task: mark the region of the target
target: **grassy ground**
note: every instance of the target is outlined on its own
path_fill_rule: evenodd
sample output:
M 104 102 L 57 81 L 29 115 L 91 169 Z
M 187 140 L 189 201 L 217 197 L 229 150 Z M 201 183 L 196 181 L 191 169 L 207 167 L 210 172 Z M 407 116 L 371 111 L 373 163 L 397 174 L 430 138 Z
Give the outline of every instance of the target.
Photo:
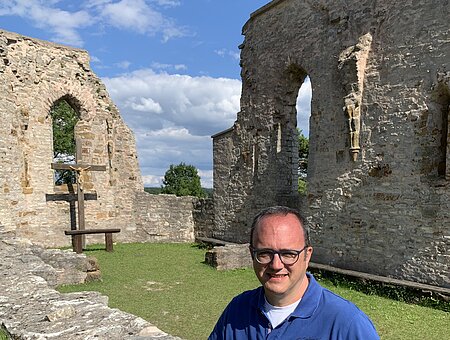
M 8 340 L 8 336 L 5 330 L 1 328 L 0 329 L 0 340 Z
M 219 272 L 203 263 L 205 251 L 192 245 L 182 244 L 116 244 L 114 253 L 107 253 L 100 247 L 95 250 L 88 250 L 86 254 L 98 257 L 104 281 L 74 286 L 65 286 L 60 288 L 60 292 L 70 292 L 84 290 L 95 290 L 109 296 L 109 305 L 142 317 L 166 332 L 190 340 L 206 339 L 223 309 L 232 297 L 245 290 L 257 287 L 258 283 L 251 269 Z M 407 304 L 373 295 L 367 295 L 348 288 L 338 287 L 323 279 L 321 284 L 352 301 L 372 318 L 382 339 L 434 339 L 438 340 L 449 339 L 450 329 L 450 313 L 430 308 Z

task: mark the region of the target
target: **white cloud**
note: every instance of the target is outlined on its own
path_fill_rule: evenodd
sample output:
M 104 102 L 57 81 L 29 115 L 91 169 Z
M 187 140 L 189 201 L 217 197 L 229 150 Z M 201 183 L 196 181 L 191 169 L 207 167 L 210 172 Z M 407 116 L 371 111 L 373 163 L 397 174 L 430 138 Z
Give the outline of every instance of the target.
M 100 16 L 105 24 L 118 28 L 137 32 L 143 34 L 154 35 L 157 33 L 161 33 L 163 37 L 162 40 L 165 42 L 172 38 L 185 36 L 187 32 L 185 28 L 179 27 L 175 24 L 173 20 L 164 16 L 158 11 L 151 6 L 144 0 L 122 0 L 117 2 L 107 1 L 100 1 L 95 6 Z M 166 4 L 176 5 L 173 1 L 162 2 Z
M 143 112 L 147 112 L 156 113 L 158 114 L 162 112 L 162 109 L 160 104 L 156 102 L 151 98 L 141 98 L 137 100 L 140 101 L 140 104 L 133 102 L 133 101 L 129 103 L 126 107 L 130 107 L 134 110 Z
M 174 0 L 154 0 L 158 5 L 166 7 L 175 7 L 180 5 L 181 3 L 180 1 Z
M 216 50 L 214 52 L 221 57 L 229 56 L 233 59 L 238 60 L 240 60 L 240 53 L 235 51 L 230 50 L 223 48 L 224 49 Z
M 181 70 L 187 70 L 187 66 L 183 64 L 177 64 L 172 67 L 176 68 L 174 69 L 178 71 Z
M 151 66 L 153 69 L 162 70 L 171 70 L 180 71 L 187 70 L 187 66 L 183 64 L 174 64 L 176 65 L 171 64 L 155 62 L 154 61 L 151 65 Z
M 93 55 L 90 55 L 90 61 L 94 63 L 101 63 L 101 60 L 97 57 Z
M 70 11 L 55 7 L 61 4 L 59 0 L 50 1 L 40 0 L 11 0 L 0 2 L 0 16 L 8 15 L 21 17 L 25 20 L 30 20 L 35 27 L 47 30 L 53 34 L 52 41 L 79 47 L 83 46 L 84 42 L 78 30 L 89 26 L 104 27 L 110 26 L 153 36 L 161 33 L 163 43 L 173 38 L 187 36 L 188 32 L 186 28 L 177 25 L 172 19 L 165 16 L 144 0 L 122 0 L 118 1 L 108 0 L 90 0 L 77 5 L 82 9 Z M 152 1 L 157 5 L 164 7 L 172 7 L 180 5 L 180 1 L 166 0 Z
M 103 78 L 112 98 L 121 110 L 123 116 L 128 118 L 129 124 L 134 129 L 156 130 L 166 127 L 184 127 L 191 133 L 195 135 L 210 135 L 232 126 L 240 107 L 240 98 L 241 82 L 233 79 L 204 77 L 192 77 L 187 75 L 156 73 L 150 69 L 143 69 L 112 78 Z M 149 98 L 154 103 L 158 103 L 161 110 L 154 110 L 155 106 L 149 106 L 147 110 L 143 110 L 144 97 L 149 104 Z
M 208 170 L 204 171 L 205 170 L 199 170 L 198 173 L 201 179 L 202 188 L 203 187 L 208 188 L 212 188 L 213 186 L 213 172 L 212 170 Z
M 310 79 L 311 78 L 307 77 L 301 87 L 298 94 L 296 107 L 297 109 L 297 124 L 298 128 L 302 130 L 304 135 L 307 136 L 309 135 L 309 120 L 311 113 L 311 103 L 312 91 Z
M 118 106 L 125 121 L 135 132 L 140 163 L 143 174 L 152 173 L 150 177 L 144 177 L 147 185 L 160 185 L 165 172 L 171 164 L 178 164 L 182 162 L 193 165 L 199 170 L 203 186 L 212 188 L 212 141 L 210 136 L 232 126 L 240 107 L 241 82 L 233 79 L 204 77 L 194 77 L 176 74 L 158 73 L 150 69 L 143 69 L 115 77 L 103 79 L 113 100 Z M 305 135 L 309 135 L 309 125 L 311 94 L 311 85 L 308 77 L 299 91 L 297 102 L 298 125 L 303 131 Z
M 165 173 L 171 164 L 178 164 L 182 162 L 195 166 L 199 171 L 203 186 L 212 187 L 212 153 L 212 142 L 210 136 L 196 136 L 192 135 L 184 128 L 179 128 L 171 127 L 147 132 L 141 131 L 135 132 L 139 157 L 140 167 L 143 173 L 150 173 L 154 176 L 152 180 L 162 179 Z M 163 182 L 158 182 L 158 187 Z
M 142 177 L 144 184 L 145 187 L 160 187 L 162 184 L 163 176 L 145 175 L 146 176 L 142 176 Z
M 118 2 L 105 4 L 101 10 L 101 15 L 113 26 L 121 28 L 125 28 L 135 30 L 141 33 L 149 32 L 153 33 L 162 25 L 164 20 L 161 14 L 150 7 L 142 0 L 123 0 Z
M 241 82 L 233 79 L 205 77 L 193 77 L 185 75 L 157 73 L 150 69 L 143 69 L 112 78 L 103 79 L 112 98 L 119 108 L 126 123 L 132 128 L 135 133 L 140 165 L 146 185 L 160 185 L 160 181 L 171 164 L 178 164 L 182 162 L 195 166 L 199 171 L 203 186 L 212 188 L 212 140 L 210 136 L 232 126 L 240 106 L 240 100 Z M 151 177 L 145 176 L 152 173 Z
M 12 0 L 0 4 L 0 15 L 14 15 L 22 18 L 31 20 L 36 27 L 49 30 L 54 34 L 53 41 L 75 46 L 83 46 L 83 41 L 77 30 L 89 26 L 93 23 L 91 16 L 88 12 L 83 10 L 72 12 L 67 11 L 52 7 L 58 1 L 24 0 Z
M 126 69 L 124 70 L 128 69 L 131 64 L 131 62 L 127 61 L 121 61 L 123 62 L 116 63 L 115 66 L 119 67 L 117 68 Z

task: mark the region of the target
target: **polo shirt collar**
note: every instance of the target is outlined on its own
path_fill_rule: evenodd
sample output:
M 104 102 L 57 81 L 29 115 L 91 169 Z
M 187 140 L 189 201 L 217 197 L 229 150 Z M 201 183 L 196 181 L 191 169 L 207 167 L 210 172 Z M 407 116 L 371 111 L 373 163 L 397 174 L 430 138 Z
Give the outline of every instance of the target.
M 291 316 L 302 318 L 308 318 L 312 316 L 317 309 L 320 301 L 321 293 L 323 289 L 317 282 L 313 276 L 310 273 L 306 273 L 308 280 L 309 278 L 309 283 L 307 289 L 304 294 L 300 302 L 294 311 Z
M 300 302 L 294 311 L 291 315 L 291 317 L 308 318 L 312 316 L 315 311 L 318 307 L 322 290 L 323 288 L 321 287 L 310 273 L 306 273 L 309 283 L 307 289 Z M 264 297 L 264 290 L 262 286 L 258 288 L 258 293 L 252 304 L 261 311 L 265 310 L 264 309 L 265 298 Z

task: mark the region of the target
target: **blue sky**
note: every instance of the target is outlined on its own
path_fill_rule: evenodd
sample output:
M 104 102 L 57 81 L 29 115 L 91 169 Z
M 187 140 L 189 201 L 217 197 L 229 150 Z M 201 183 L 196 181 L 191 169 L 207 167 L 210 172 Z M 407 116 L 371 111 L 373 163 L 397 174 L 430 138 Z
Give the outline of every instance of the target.
M 160 186 L 165 172 L 171 164 L 187 163 L 197 167 L 204 187 L 212 187 L 212 141 L 210 136 L 232 126 L 238 112 L 241 87 L 238 46 L 243 42 L 242 27 L 249 18 L 251 13 L 271 1 L 268 0 L 89 0 L 85 1 L 35 0 L 10 0 L 0 2 L 0 28 L 28 36 L 84 49 L 90 53 L 92 70 L 102 79 L 125 121 L 135 134 L 141 170 L 145 186 Z M 299 126 L 307 133 L 309 113 L 310 86 L 303 86 L 300 91 L 297 105 Z

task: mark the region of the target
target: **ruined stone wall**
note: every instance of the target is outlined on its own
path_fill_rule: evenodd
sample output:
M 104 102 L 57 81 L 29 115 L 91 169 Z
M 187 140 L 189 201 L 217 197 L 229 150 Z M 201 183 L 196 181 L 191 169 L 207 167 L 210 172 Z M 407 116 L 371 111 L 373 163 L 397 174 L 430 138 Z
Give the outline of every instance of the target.
M 94 258 L 88 258 L 83 254 L 76 254 L 69 251 L 49 250 L 31 244 L 30 240 L 14 237 L 12 232 L 6 232 L 0 223 L 0 273 L 0 328 L 8 333 L 8 339 L 47 339 L 52 338 L 69 340 L 86 339 L 134 339 L 181 340 L 162 331 L 148 322 L 137 316 L 108 307 L 108 297 L 96 292 L 82 292 L 63 294 L 55 290 L 56 286 L 63 284 L 79 284 L 99 276 L 92 277 L 98 270 L 98 264 Z
M 50 110 L 54 103 L 63 98 L 79 113 L 80 119 L 75 128 L 75 137 L 81 139 L 82 162 L 89 164 L 106 166 L 106 171 L 87 171 L 83 178 L 84 193 L 97 195 L 97 200 L 85 200 L 86 229 L 99 228 L 120 228 L 122 232 L 114 235 L 114 241 L 127 242 L 193 242 L 196 225 L 204 233 L 210 233 L 213 218 L 212 205 L 208 200 L 202 202 L 192 197 L 179 198 L 172 195 L 150 195 L 145 193 L 138 164 L 134 136 L 121 118 L 105 87 L 89 67 L 89 57 L 86 51 L 42 41 L 0 30 L 0 202 L 0 222 L 5 229 L 46 247 L 69 246 L 70 238 L 63 233 L 70 228 L 76 218 L 76 203 L 71 207 L 67 201 L 47 201 L 47 195 L 67 192 L 67 186 L 54 186 L 54 171 L 50 168 L 53 161 L 53 135 Z M 86 243 L 104 242 L 104 235 L 88 235 Z
M 276 0 L 252 14 L 243 29 L 245 40 L 241 47 L 241 74 L 243 83 L 241 105 L 233 130 L 214 138 L 215 229 L 228 241 L 246 242 L 252 217 L 260 208 L 275 204 L 282 204 L 299 207 L 306 216 L 311 230 L 314 249 L 313 261 L 376 274 L 450 287 L 450 137 L 449 133 L 450 75 L 450 43 L 448 20 L 450 9 L 448 1 L 339 1 L 312 1 Z M 308 194 L 305 201 L 297 196 L 296 107 L 298 91 L 306 76 L 310 77 L 313 95 L 310 122 L 310 152 L 308 168 Z
M 192 213 L 193 207 L 193 197 L 178 197 L 174 195 L 154 195 L 144 192 L 142 193 L 136 193 L 135 207 L 136 225 L 137 228 L 135 236 L 135 241 L 140 242 L 144 241 L 153 242 L 194 242 L 194 222 Z
M 213 203 L 212 199 L 201 199 L 196 197 L 188 196 L 178 197 L 174 195 L 167 195 L 163 194 L 157 195 L 149 194 L 145 192 L 136 192 L 134 216 L 136 223 L 136 232 L 131 239 L 117 238 L 126 242 L 194 242 L 196 237 L 201 236 L 205 236 L 210 237 L 214 226 Z
M 51 165 L 53 158 L 52 126 L 50 108 L 59 99 L 64 98 L 80 113 L 80 119 L 75 130 L 76 137 L 82 139 L 82 160 L 88 164 L 105 165 L 107 170 L 102 172 L 89 172 L 84 179 L 85 193 L 97 193 L 98 201 L 86 201 L 86 228 L 117 227 L 122 229 L 121 238 L 135 230 L 135 222 L 133 218 L 133 199 L 136 191 L 144 191 L 137 160 L 134 137 L 122 120 L 116 107 L 108 96 L 105 87 L 90 69 L 88 55 L 86 51 L 29 38 L 0 30 L 0 222 L 5 228 L 45 246 L 56 246 L 67 245 L 69 240 L 62 231 L 70 228 L 69 203 L 61 201 L 57 202 L 46 201 L 46 194 L 58 193 L 61 188 L 55 187 Z
M 194 223 L 194 233 L 195 237 L 213 237 L 214 227 L 214 201 L 210 198 L 194 198 L 193 203 L 193 211 L 192 211 Z

